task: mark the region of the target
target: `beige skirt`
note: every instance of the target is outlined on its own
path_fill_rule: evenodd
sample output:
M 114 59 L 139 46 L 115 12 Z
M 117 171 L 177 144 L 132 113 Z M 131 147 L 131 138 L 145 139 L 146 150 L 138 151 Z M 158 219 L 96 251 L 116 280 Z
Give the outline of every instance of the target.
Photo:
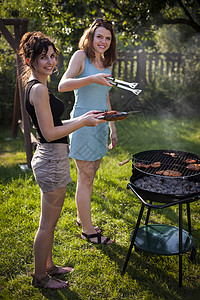
M 40 188 L 44 192 L 49 192 L 65 186 L 72 180 L 70 175 L 69 154 L 69 145 L 60 143 L 46 143 L 42 144 L 38 144 L 35 152 L 31 162 L 31 166 L 33 171 L 34 176 Z

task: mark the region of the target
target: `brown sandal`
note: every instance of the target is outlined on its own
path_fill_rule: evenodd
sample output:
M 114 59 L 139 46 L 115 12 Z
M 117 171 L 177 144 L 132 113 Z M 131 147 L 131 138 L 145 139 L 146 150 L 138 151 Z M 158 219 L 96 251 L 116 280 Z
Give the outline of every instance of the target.
M 69 283 L 58 279 L 52 279 L 52 277 L 47 274 L 44 278 L 40 279 L 38 279 L 33 273 L 32 275 L 33 279 L 32 281 L 32 285 L 36 288 L 41 288 L 58 289 L 67 288 L 69 287 Z M 65 283 L 66 285 L 66 286 L 54 288 L 53 287 L 49 287 L 48 284 L 51 280 L 53 280 L 61 283 Z
M 60 275 L 72 272 L 74 269 L 70 267 L 62 267 L 64 272 L 61 272 L 60 269 L 61 267 L 54 265 L 50 268 L 51 269 L 46 270 L 46 273 L 51 276 L 58 275 Z

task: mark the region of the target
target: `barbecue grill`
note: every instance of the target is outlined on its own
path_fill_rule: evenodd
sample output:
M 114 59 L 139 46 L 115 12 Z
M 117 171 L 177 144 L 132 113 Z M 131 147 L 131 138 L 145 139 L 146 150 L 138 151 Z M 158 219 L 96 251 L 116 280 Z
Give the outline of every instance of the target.
M 132 175 L 127 186 L 138 198 L 142 203 L 141 207 L 135 228 L 131 234 L 131 241 L 122 272 L 124 274 L 134 245 L 136 249 L 160 255 L 179 255 L 179 287 L 182 286 L 182 254 L 191 250 L 190 258 L 193 260 L 196 254 L 196 249 L 191 232 L 190 203 L 200 199 L 200 157 L 194 154 L 182 151 L 166 150 L 151 150 L 135 154 L 132 158 Z M 179 204 L 179 227 L 163 224 L 148 224 L 150 216 L 151 209 L 162 209 Z M 182 224 L 182 205 L 186 203 L 187 211 L 188 231 L 184 230 Z M 140 223 L 144 212 L 144 207 L 147 207 L 147 212 L 145 225 L 140 227 Z
M 181 151 L 165 150 L 149 150 L 151 151 L 146 151 L 138 153 L 133 156 L 133 166 L 137 169 L 146 174 L 157 175 L 156 172 L 169 170 L 176 171 L 180 173 L 182 175 L 173 177 L 182 177 L 186 178 L 187 177 L 200 175 L 200 159 L 197 155 L 190 153 Z M 192 164 L 188 161 L 195 161 L 196 169 L 198 170 L 195 170 L 188 168 L 190 165 L 194 165 L 194 163 Z M 160 162 L 160 167 L 153 167 L 150 165 L 156 162 Z M 139 163 L 146 166 L 151 166 L 148 168 L 142 167 L 138 168 L 136 163 Z M 165 176 L 161 174 L 160 174 L 160 176 Z

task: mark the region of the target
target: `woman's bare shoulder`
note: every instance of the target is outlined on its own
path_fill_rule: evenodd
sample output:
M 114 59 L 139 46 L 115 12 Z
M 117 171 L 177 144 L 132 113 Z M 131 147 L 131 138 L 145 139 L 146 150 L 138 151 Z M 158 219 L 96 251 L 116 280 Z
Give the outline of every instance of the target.
M 35 84 L 34 84 L 31 90 L 35 93 L 43 93 L 47 92 L 48 88 L 43 84 L 41 83 L 37 83 Z
M 48 89 L 45 85 L 41 83 L 36 83 L 38 84 L 35 84 L 32 88 L 30 92 L 30 100 L 31 104 L 35 104 L 39 101 L 41 101 L 41 99 L 48 99 Z
M 72 59 L 80 61 L 84 61 L 85 59 L 86 53 L 82 50 L 78 50 L 73 54 Z
M 70 70 L 73 65 L 73 77 L 80 75 L 83 71 L 85 63 L 85 61 L 86 53 L 82 50 L 77 50 L 73 55 L 70 62 L 69 67 Z M 75 74 L 74 72 L 75 69 Z

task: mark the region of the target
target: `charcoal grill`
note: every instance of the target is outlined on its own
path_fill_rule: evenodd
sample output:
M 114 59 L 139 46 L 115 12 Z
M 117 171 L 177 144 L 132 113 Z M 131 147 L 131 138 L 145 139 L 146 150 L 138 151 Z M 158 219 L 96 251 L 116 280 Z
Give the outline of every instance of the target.
M 196 165 L 200 165 L 200 157 L 194 154 L 188 152 L 168 150 L 149 150 L 151 151 L 146 151 L 135 154 L 133 157 L 133 166 L 134 168 L 138 169 L 141 172 L 152 175 L 158 175 L 155 173 L 164 170 L 164 171 L 169 170 L 176 171 L 182 173 L 180 174 L 182 175 L 177 177 L 183 177 L 185 178 L 200 175 L 200 169 L 195 171 L 195 170 L 188 169 L 188 166 L 192 164 L 186 161 L 193 160 L 194 160 Z M 142 167 L 138 168 L 137 166 L 134 166 L 135 163 L 140 163 L 147 166 L 150 165 L 150 167 L 148 168 Z M 160 162 L 160 167 L 156 168 L 155 167 L 151 167 L 151 163 L 152 164 L 156 162 Z M 164 177 L 165 176 L 161 174 L 160 176 Z
M 193 260 L 196 254 L 196 249 L 191 232 L 190 203 L 200 199 L 200 169 L 192 170 L 187 168 L 192 160 L 198 166 L 200 163 L 200 157 L 194 154 L 182 151 L 166 150 L 151 150 L 135 154 L 132 158 L 132 175 L 126 189 L 130 189 L 142 203 L 135 228 L 131 234 L 130 239 L 131 242 L 129 248 L 122 271 L 124 275 L 132 250 L 133 246 L 138 249 L 159 255 L 179 255 L 179 287 L 182 287 L 182 254 L 191 250 L 190 258 Z M 160 192 L 160 188 L 158 187 L 159 193 L 156 189 L 153 191 L 148 189 L 148 185 L 146 188 L 137 185 L 138 180 L 144 180 L 145 177 L 159 178 L 160 187 L 162 187 L 162 183 L 167 179 L 172 185 L 174 180 L 179 183 L 183 184 L 183 181 L 186 180 L 188 187 L 193 186 L 197 187 L 195 190 L 188 188 L 186 192 L 168 193 L 170 192 Z M 179 227 L 163 224 L 149 224 L 149 221 L 151 209 L 163 209 L 175 205 L 179 206 Z M 183 229 L 182 220 L 182 204 L 186 204 L 187 211 L 188 231 Z M 162 171 L 171 170 L 176 171 L 178 175 L 173 177 L 157 173 L 162 170 Z M 140 226 L 145 207 L 147 207 L 147 214 L 144 226 Z M 161 162 L 157 168 L 150 166 L 156 162 Z

